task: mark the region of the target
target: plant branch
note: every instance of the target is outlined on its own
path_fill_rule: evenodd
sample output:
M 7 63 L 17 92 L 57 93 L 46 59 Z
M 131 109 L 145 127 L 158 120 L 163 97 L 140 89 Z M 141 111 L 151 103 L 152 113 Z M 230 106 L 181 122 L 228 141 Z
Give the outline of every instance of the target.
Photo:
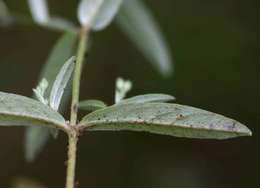
M 75 185 L 75 178 L 76 160 L 77 148 L 78 136 L 76 132 L 75 133 L 69 134 L 68 140 L 69 138 L 68 153 L 67 170 L 66 187 L 67 188 L 75 188 L 74 183 Z
M 82 66 L 83 65 L 86 48 L 88 34 L 88 30 L 84 28 L 80 30 L 80 36 L 77 54 L 73 80 L 72 93 L 71 115 L 70 124 L 69 126 L 70 128 L 67 133 L 68 135 L 68 152 L 67 171 L 66 184 L 66 188 L 75 188 L 75 176 L 76 162 L 77 150 L 77 146 L 79 131 L 76 126 L 77 122 L 78 105 L 79 101 L 80 85 Z
M 71 114 L 71 118 L 70 123 L 73 127 L 74 126 L 77 124 L 77 117 L 79 98 L 80 87 L 80 83 L 82 68 L 83 62 L 86 49 L 87 40 L 88 30 L 86 29 L 82 29 L 80 33 L 80 38 L 77 55 L 76 60 L 76 64 L 75 68 L 73 82 L 72 95 Z

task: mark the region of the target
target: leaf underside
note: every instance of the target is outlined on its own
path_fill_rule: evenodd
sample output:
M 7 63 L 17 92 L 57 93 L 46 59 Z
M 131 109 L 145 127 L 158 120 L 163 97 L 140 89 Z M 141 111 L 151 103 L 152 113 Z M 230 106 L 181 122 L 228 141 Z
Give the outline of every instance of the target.
M 64 118 L 58 113 L 53 110 L 47 106 L 35 100 L 23 96 L 1 92 L 0 93 L 0 125 L 5 126 L 37 126 L 52 127 L 60 129 L 65 129 L 66 124 Z
M 162 94 L 143 94 L 145 95 L 140 95 L 128 98 L 120 101 L 118 104 L 141 103 L 162 102 L 167 102 L 175 100 L 175 97 L 171 96 L 172 95 Z
M 128 0 L 124 1 L 120 10 L 116 18 L 116 22 L 121 30 L 126 34 L 133 43 L 143 54 L 155 68 L 157 70 L 164 76 L 169 76 L 173 71 L 173 63 L 170 51 L 167 43 L 162 33 L 160 28 L 155 19 L 150 11 L 143 2 L 142 0 Z
M 177 104 L 159 103 L 145 103 L 143 104 L 129 104 L 115 105 L 102 110 L 96 111 L 85 116 L 80 123 L 81 129 L 94 130 L 106 130 L 117 131 L 121 130 L 138 131 L 144 131 L 157 134 L 169 135 L 171 136 L 192 138 L 211 139 L 225 139 L 240 136 L 250 136 L 251 132 L 247 127 L 232 119 L 210 112 L 192 107 Z

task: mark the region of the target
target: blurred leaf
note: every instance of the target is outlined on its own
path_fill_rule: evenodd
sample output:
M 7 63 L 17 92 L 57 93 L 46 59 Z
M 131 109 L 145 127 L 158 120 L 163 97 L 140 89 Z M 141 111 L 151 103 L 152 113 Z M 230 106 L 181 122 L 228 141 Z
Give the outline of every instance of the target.
M 170 101 L 175 100 L 175 97 L 171 96 L 172 95 L 162 94 L 147 94 L 143 95 L 140 95 L 125 99 L 119 102 L 118 104 L 124 104 L 128 103 L 126 104 L 133 103 L 148 103 L 155 102 L 153 103 L 158 102 L 166 102 Z
M 61 129 L 65 129 L 66 124 L 64 118 L 60 114 L 49 107 L 33 99 L 18 95 L 8 93 L 0 92 L 0 126 L 15 126 L 13 125 L 21 126 L 36 126 L 53 127 Z
M 141 103 L 137 104 L 128 104 L 116 105 L 100 110 L 91 113 L 84 117 L 79 125 L 82 129 L 86 128 L 88 130 L 109 130 L 116 131 L 120 130 L 139 131 L 144 131 L 152 133 L 175 136 L 178 137 L 197 138 L 214 139 L 225 139 L 240 136 L 250 136 L 251 132 L 247 127 L 236 121 L 214 113 L 192 107 L 177 104 L 159 103 Z
M 79 21 L 81 25 L 87 27 L 91 27 L 98 12 L 101 6 L 101 4 L 105 1 L 103 0 L 81 0 L 79 4 L 77 12 L 78 18 Z
M 126 0 L 122 5 L 117 17 L 117 22 L 120 28 L 130 39 L 144 55 L 153 65 L 157 69 L 165 76 L 169 76 L 173 70 L 173 66 L 170 52 L 167 44 L 163 36 L 159 26 L 153 17 L 149 10 L 141 0 Z
M 96 17 L 95 16 L 95 21 L 93 26 L 93 30 L 97 30 L 95 31 L 101 30 L 108 26 L 111 23 L 115 16 L 118 12 L 121 5 L 123 1 L 124 0 L 104 0 L 104 1 Z
M 62 67 L 55 80 L 50 94 L 50 98 L 49 102 L 51 107 L 55 110 L 58 111 L 59 106 L 61 102 L 62 97 L 65 89 L 70 79 L 73 72 L 74 68 L 75 57 L 71 57 Z
M 12 16 L 11 16 L 9 11 L 8 8 L 3 0 L 0 0 L 0 26 L 5 26 L 11 24 L 13 20 Z
M 96 31 L 101 30 L 108 26 L 110 24 L 117 13 L 122 3 L 122 0 L 81 0 L 81 1 L 78 8 L 78 18 L 81 25 L 91 29 L 96 30 Z
M 43 24 L 48 22 L 50 18 L 49 14 L 48 5 L 46 1 L 47 0 L 28 0 L 28 4 L 33 18 L 36 23 Z
M 84 100 L 86 101 L 81 101 L 79 104 L 79 108 L 83 110 L 90 111 L 94 111 L 105 108 L 106 107 L 108 106 L 102 101 L 98 100 Z
M 58 17 L 51 17 L 46 23 L 42 24 L 41 25 L 47 28 L 57 31 L 64 31 L 64 32 L 68 31 L 72 32 L 76 32 L 77 29 L 75 25 L 71 22 L 62 18 Z
M 76 42 L 78 36 L 74 33 L 67 32 L 69 33 L 64 34 L 57 42 L 53 49 L 52 50 L 50 55 L 46 63 L 43 68 L 40 78 L 40 81 L 43 77 L 47 79 L 49 83 L 49 87 L 47 88 L 46 95 L 49 98 L 51 90 L 52 87 L 56 77 L 64 63 L 67 59 L 73 55 L 74 51 L 74 46 Z M 27 131 L 25 139 L 25 144 L 28 143 L 32 143 L 29 145 L 25 145 L 25 150 L 26 156 L 31 154 L 30 153 L 36 154 L 30 159 L 34 160 L 37 155 L 43 148 L 47 143 L 48 140 L 50 136 L 50 132 L 54 133 L 57 129 L 50 129 L 34 127 L 30 127 L 25 131 Z M 59 110 L 63 110 L 65 107 L 69 99 L 71 90 L 70 87 L 72 86 L 68 86 L 65 90 L 64 96 L 63 96 L 61 105 Z M 37 137 L 37 135 L 41 135 L 41 138 L 36 139 Z M 35 134 L 36 136 L 32 135 L 29 134 Z M 35 148 L 37 148 L 37 151 L 35 151 Z M 34 129 L 35 130 L 30 130 L 30 129 Z
M 116 81 L 115 96 L 115 103 L 117 103 L 121 101 L 121 100 L 125 98 L 126 94 L 132 89 L 132 82 L 129 80 L 124 80 L 123 78 L 119 77 L 119 79 L 118 77 Z

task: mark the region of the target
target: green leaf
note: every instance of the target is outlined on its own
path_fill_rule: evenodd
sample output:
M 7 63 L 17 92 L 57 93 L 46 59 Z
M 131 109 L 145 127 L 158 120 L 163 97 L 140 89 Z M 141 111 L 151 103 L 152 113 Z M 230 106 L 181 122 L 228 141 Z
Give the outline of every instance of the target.
M 37 126 L 52 127 L 64 130 L 66 129 L 66 123 L 63 117 L 57 112 L 56 112 L 49 107 L 35 100 L 22 96 L 8 93 L 0 92 L 0 125 L 3 126 Z
M 247 127 L 232 119 L 210 112 L 196 108 L 178 104 L 158 103 L 140 103 L 138 104 L 128 104 L 116 105 L 100 110 L 91 113 L 84 117 L 79 125 L 81 129 L 94 130 L 110 130 L 115 131 L 119 130 L 142 131 L 159 134 L 168 135 L 179 137 L 213 139 L 225 139 L 240 136 L 250 136 L 251 132 Z
M 10 13 L 8 8 L 3 0 L 0 0 L 0 26 L 5 26 L 10 25 L 13 21 L 13 19 Z
M 140 95 L 125 99 L 119 102 L 118 104 L 122 104 L 137 103 L 149 103 L 154 102 L 152 103 L 159 102 L 166 102 L 170 101 L 175 100 L 175 97 L 171 96 L 172 95 L 162 94 L 147 94 L 143 95 Z
M 105 108 L 106 107 L 108 106 L 102 101 L 98 100 L 84 100 L 86 101 L 81 101 L 79 104 L 79 108 L 83 110 L 90 111 L 94 111 Z
M 81 1 L 78 8 L 78 18 L 81 25 L 85 27 L 89 27 L 94 30 L 96 31 L 101 30 L 108 26 L 110 24 L 117 13 L 122 3 L 122 0 L 81 0 Z
M 61 102 L 62 97 L 65 89 L 70 79 L 73 72 L 74 68 L 75 57 L 71 57 L 62 67 L 55 80 L 50 94 L 50 99 L 49 101 L 50 105 L 54 110 L 58 111 L 59 106 Z
M 76 27 L 73 23 L 69 21 L 59 17 L 51 17 L 48 21 L 48 22 L 40 24 L 41 26 L 57 31 L 62 31 L 67 32 L 65 31 L 75 32 L 75 34 L 77 29 Z
M 52 87 L 56 77 L 59 72 L 65 61 L 73 55 L 74 51 L 74 47 L 77 39 L 77 34 L 69 32 L 63 35 L 57 42 L 52 50 L 50 55 L 45 65 L 44 66 L 40 76 L 40 81 L 43 77 L 47 79 L 49 83 L 49 87 L 45 93 L 46 97 L 49 98 Z M 36 155 L 30 158 L 33 160 L 46 144 L 51 135 L 56 129 L 43 128 L 33 127 L 29 127 L 26 131 L 25 144 L 25 149 L 26 157 L 32 153 Z M 70 85 L 65 90 L 60 107 L 61 112 L 65 107 L 68 101 L 71 94 Z M 30 145 L 26 144 L 27 143 L 31 143 Z M 40 138 L 36 135 L 40 135 Z
M 172 73 L 173 69 L 171 54 L 166 41 L 163 36 L 159 26 L 153 17 L 149 10 L 141 0 L 125 0 L 116 18 L 117 23 L 119 27 L 130 39 L 144 55 L 152 64 L 155 68 L 159 70 L 163 75 L 168 76 Z

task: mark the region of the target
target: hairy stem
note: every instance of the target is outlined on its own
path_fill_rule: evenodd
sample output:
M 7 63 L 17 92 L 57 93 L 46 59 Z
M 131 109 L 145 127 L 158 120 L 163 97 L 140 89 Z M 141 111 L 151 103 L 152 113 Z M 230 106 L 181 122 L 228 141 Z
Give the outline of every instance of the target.
M 80 87 L 80 83 L 82 68 L 85 53 L 86 49 L 87 40 L 88 30 L 84 29 L 82 29 L 80 33 L 80 38 L 77 55 L 76 58 L 76 63 L 73 81 L 72 94 L 71 114 L 71 119 L 70 124 L 73 126 L 77 124 L 77 116 L 79 97 Z
M 78 135 L 78 129 L 75 127 L 77 123 L 78 104 L 79 102 L 80 84 L 82 68 L 83 63 L 85 54 L 87 41 L 88 31 L 87 29 L 82 29 L 80 32 L 80 37 L 78 49 L 77 53 L 76 62 L 73 80 L 72 93 L 71 115 L 70 123 L 68 133 L 68 152 L 67 171 L 66 184 L 66 188 L 75 188 L 75 176 L 76 162 Z
M 77 145 L 78 138 L 77 134 L 70 134 L 68 140 L 69 138 L 68 153 L 67 170 L 66 187 L 67 188 L 75 188 L 74 183 L 75 185 L 75 175 L 76 163 Z

